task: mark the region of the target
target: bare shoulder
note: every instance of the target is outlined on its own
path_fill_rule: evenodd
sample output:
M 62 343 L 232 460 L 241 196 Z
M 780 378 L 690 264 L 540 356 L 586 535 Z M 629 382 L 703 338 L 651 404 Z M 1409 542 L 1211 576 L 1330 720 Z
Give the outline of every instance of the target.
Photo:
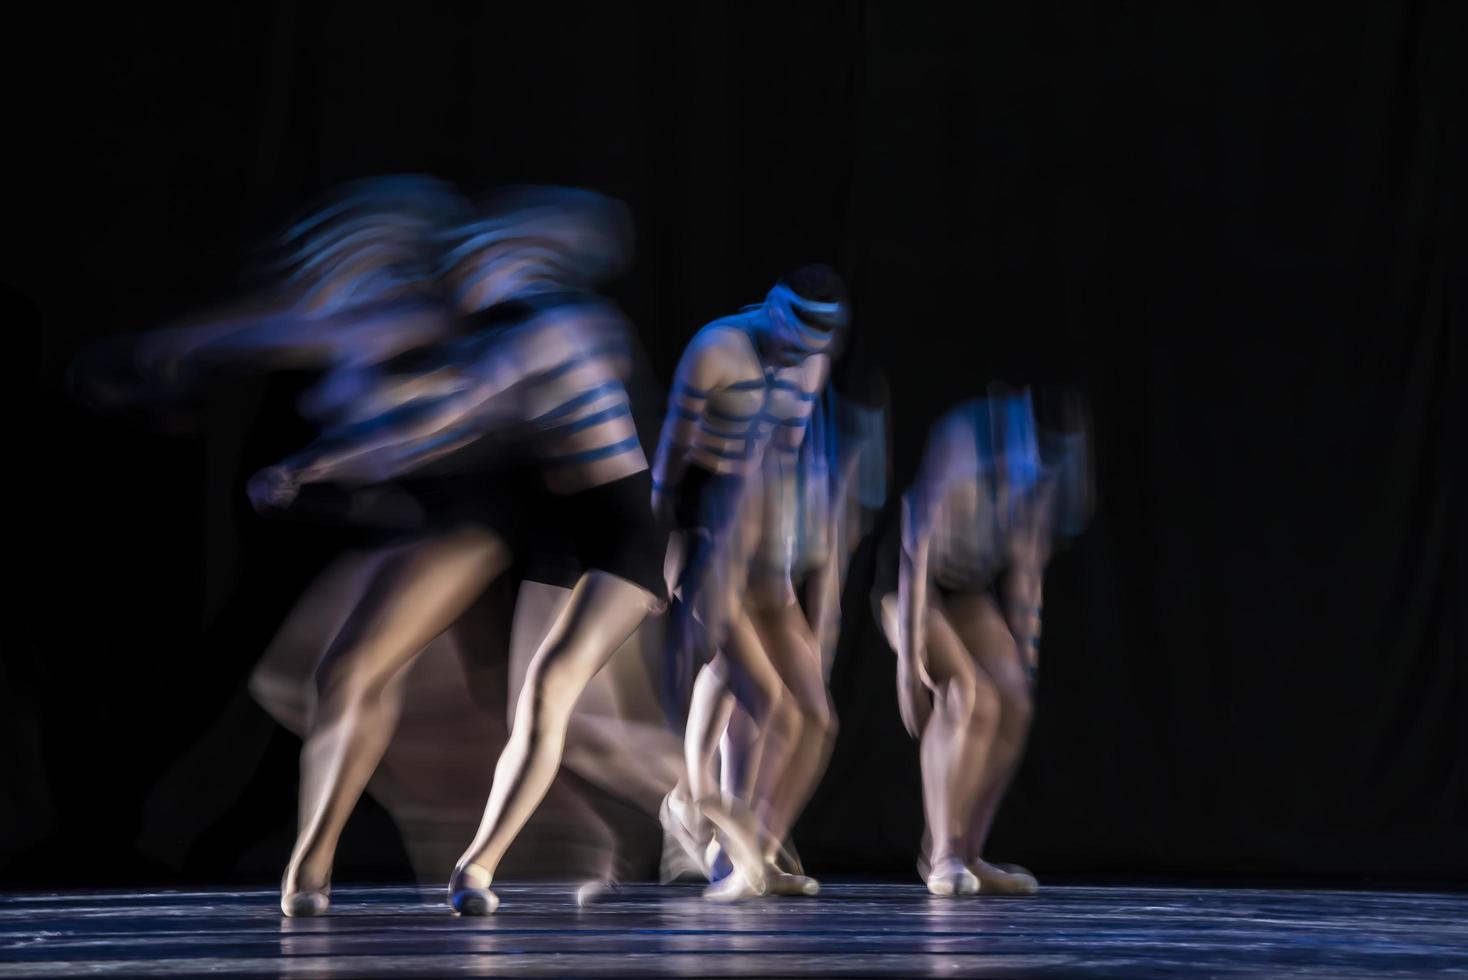
M 826 354 L 816 354 L 805 359 L 801 366 L 801 383 L 803 390 L 810 393 L 817 392 L 824 386 L 829 377 L 830 369 L 830 357 Z
M 625 343 L 630 339 L 631 324 L 621 310 L 613 303 L 596 298 L 589 301 L 559 307 L 545 314 L 556 329 L 584 344 L 599 345 Z
M 757 360 L 741 321 L 736 317 L 725 317 L 707 324 L 698 331 L 689 343 L 680 360 L 678 374 L 684 383 L 705 390 L 710 390 L 753 373 L 758 376 Z
M 696 353 L 701 356 L 726 356 L 741 355 L 750 350 L 751 346 L 744 320 L 740 315 L 718 318 L 700 328 L 689 343 L 686 353 Z

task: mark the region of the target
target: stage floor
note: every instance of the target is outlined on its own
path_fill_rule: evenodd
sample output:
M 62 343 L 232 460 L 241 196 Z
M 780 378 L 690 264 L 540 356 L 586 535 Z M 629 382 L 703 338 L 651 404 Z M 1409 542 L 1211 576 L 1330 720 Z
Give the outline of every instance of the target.
M 1048 887 L 1036 898 L 931 899 L 918 884 L 833 883 L 816 899 L 772 899 L 733 907 L 709 906 L 692 886 L 630 886 L 608 903 L 578 911 L 569 885 L 505 884 L 500 913 L 488 919 L 455 919 L 441 903 L 443 894 L 410 888 L 338 888 L 331 916 L 317 920 L 282 919 L 272 891 L 201 891 L 10 894 L 0 897 L 0 976 L 553 976 L 818 976 L 1391 977 L 1468 974 L 1468 894 L 1151 887 Z

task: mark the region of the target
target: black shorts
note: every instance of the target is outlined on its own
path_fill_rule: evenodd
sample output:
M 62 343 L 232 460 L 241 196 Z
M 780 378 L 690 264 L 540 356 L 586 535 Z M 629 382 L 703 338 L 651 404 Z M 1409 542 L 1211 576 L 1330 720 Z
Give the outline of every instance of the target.
M 676 528 L 685 533 L 683 565 L 679 575 L 679 588 L 684 606 L 691 606 L 712 568 L 714 542 L 723 538 L 723 533 L 736 517 L 738 502 L 744 486 L 743 478 L 733 474 L 717 474 L 700 466 L 691 465 L 685 472 L 674 493 L 672 512 Z
M 427 531 L 445 531 L 471 524 L 491 530 L 503 538 L 513 551 L 519 551 L 525 542 L 525 528 L 531 505 L 536 497 L 545 493 L 536 484 L 533 472 L 526 468 L 474 473 L 410 478 L 397 481 L 396 485 L 414 498 L 424 512 L 424 526 Z
M 662 601 L 667 593 L 664 572 L 668 533 L 654 518 L 651 503 L 652 482 L 649 471 L 645 469 L 630 476 L 558 498 L 555 508 L 569 534 L 576 557 L 583 571 L 597 570 L 613 574 L 645 589 Z
M 316 527 L 341 547 L 375 549 L 391 547 L 467 525 L 480 525 L 502 536 L 513 549 L 523 541 L 524 479 L 514 474 L 497 473 L 460 476 L 413 477 L 360 487 L 333 483 L 305 484 L 290 507 L 268 515 L 273 519 Z
M 674 491 L 672 512 L 674 520 L 679 529 L 687 531 L 703 531 L 714 533 L 724 527 L 733 518 L 737 502 L 743 486 L 743 478 L 733 474 L 717 474 L 698 465 L 690 465 Z

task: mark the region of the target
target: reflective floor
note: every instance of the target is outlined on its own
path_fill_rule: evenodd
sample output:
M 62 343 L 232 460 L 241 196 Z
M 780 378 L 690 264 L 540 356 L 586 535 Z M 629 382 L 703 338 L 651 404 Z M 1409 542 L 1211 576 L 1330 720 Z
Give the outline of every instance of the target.
M 1186 888 L 1048 887 L 1036 898 L 931 899 L 917 884 L 835 883 L 814 899 L 774 899 L 733 907 L 710 906 L 692 886 L 631 886 L 594 909 L 577 910 L 570 885 L 505 884 L 501 912 L 489 919 L 457 919 L 445 911 L 441 893 L 408 888 L 337 888 L 332 915 L 316 920 L 283 920 L 273 891 L 202 891 L 10 894 L 0 897 L 0 976 L 587 976 L 818 976 L 1393 977 L 1468 974 L 1468 894 Z

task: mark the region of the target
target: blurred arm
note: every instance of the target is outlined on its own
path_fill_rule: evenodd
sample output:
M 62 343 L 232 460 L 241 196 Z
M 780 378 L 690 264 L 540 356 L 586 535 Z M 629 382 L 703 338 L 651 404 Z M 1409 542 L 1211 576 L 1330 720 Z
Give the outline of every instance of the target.
M 143 336 L 134 355 L 140 371 L 170 384 L 193 370 L 218 364 L 243 363 L 270 368 L 318 367 L 349 359 L 378 360 L 442 336 L 447 327 L 445 314 L 438 306 L 419 300 L 403 300 L 324 315 L 313 315 L 276 304 L 252 303 L 225 309 L 203 321 L 161 330 Z
M 655 513 L 666 516 L 689 464 L 688 453 L 693 446 L 710 396 L 726 382 L 726 359 L 729 355 L 713 332 L 695 337 L 683 355 L 677 369 L 653 465 L 653 507 Z
M 525 375 L 525 366 L 502 344 L 486 349 L 474 364 L 464 368 L 462 380 L 439 395 L 417 399 L 336 432 L 258 475 L 252 497 L 277 505 L 289 502 L 299 484 L 319 482 L 374 483 L 405 475 L 452 454 L 506 422 L 518 419 L 514 388 Z

